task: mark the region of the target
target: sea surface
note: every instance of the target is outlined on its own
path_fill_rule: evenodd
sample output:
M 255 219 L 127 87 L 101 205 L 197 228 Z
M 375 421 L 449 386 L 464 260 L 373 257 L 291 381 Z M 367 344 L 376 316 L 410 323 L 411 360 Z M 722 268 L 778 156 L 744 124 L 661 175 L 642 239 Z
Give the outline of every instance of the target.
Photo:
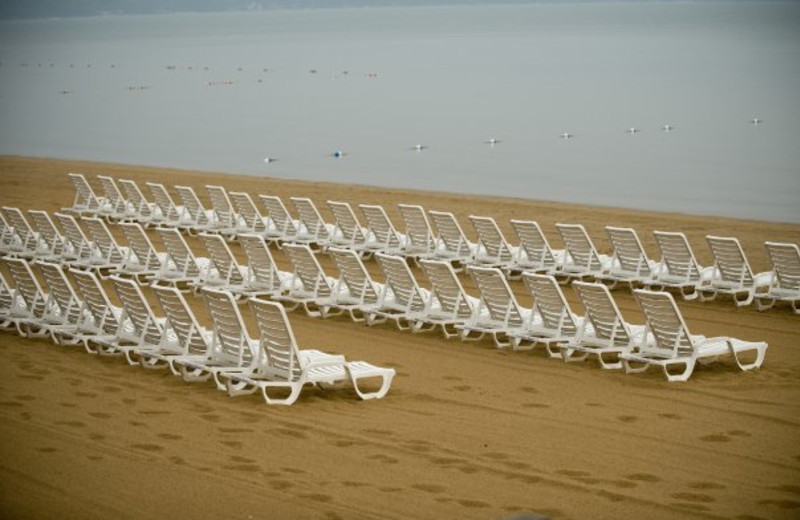
M 739 2 L 667 2 L 559 3 L 500 6 L 280 10 L 236 13 L 123 16 L 0 22 L 0 153 L 197 169 L 266 176 L 493 195 L 800 223 L 800 2 Z

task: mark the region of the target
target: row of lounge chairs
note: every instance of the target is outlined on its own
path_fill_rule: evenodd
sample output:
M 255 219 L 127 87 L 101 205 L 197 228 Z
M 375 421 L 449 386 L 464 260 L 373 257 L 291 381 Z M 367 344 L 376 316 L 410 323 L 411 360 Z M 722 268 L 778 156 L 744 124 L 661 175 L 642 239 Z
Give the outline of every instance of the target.
M 258 195 L 267 215 L 262 215 L 247 192 L 228 192 L 220 186 L 205 187 L 213 209 L 206 209 L 190 187 L 175 186 L 181 204 L 176 204 L 162 184 L 146 183 L 155 202 L 148 202 L 135 182 L 98 176 L 105 196 L 98 197 L 82 174 L 69 173 L 77 196 L 69 211 L 103 217 L 115 221 L 134 221 L 146 226 L 174 227 L 192 233 L 215 233 L 229 239 L 245 234 L 259 234 L 271 243 L 300 243 L 323 249 L 330 247 L 351 249 L 366 257 L 378 252 L 398 255 L 416 260 L 425 258 L 449 261 L 457 268 L 466 265 L 500 268 L 509 278 L 519 278 L 523 272 L 550 274 L 563 283 L 577 279 L 602 281 L 612 287 L 620 284 L 657 290 L 674 289 L 685 299 L 713 300 L 719 294 L 730 295 L 738 307 L 756 302 L 759 311 L 771 308 L 777 300 L 789 302 L 796 313 L 800 313 L 800 249 L 796 244 L 766 242 L 765 247 L 774 267 L 770 272 L 754 273 L 738 240 L 733 237 L 706 236 L 706 240 L 714 259 L 713 266 L 700 266 L 684 233 L 655 231 L 654 236 L 662 258 L 657 262 L 648 258 L 635 229 L 607 226 L 605 230 L 614 251 L 609 256 L 599 253 L 584 227 L 578 224 L 557 224 L 556 228 L 564 244 L 564 249 L 553 249 L 536 221 L 514 220 L 510 223 L 519 240 L 518 247 L 510 244 L 492 217 L 469 216 L 479 240 L 470 242 L 452 212 L 426 211 L 421 206 L 401 204 L 397 206 L 406 229 L 399 233 L 381 206 L 361 204 L 359 208 L 367 224 L 363 226 L 349 202 L 327 201 L 335 223 L 327 223 L 309 198 L 293 197 L 289 199 L 299 218 L 293 218 L 279 197 Z
M 256 339 L 250 337 L 239 309 L 230 292 L 204 287 L 202 293 L 213 323 L 211 331 L 201 326 L 181 292 L 173 287 L 154 286 L 154 290 L 163 312 L 163 317 L 156 315 L 145 297 L 141 286 L 132 279 L 111 275 L 110 279 L 122 307 L 113 305 L 97 275 L 91 271 L 69 268 L 69 277 L 60 264 L 39 260 L 32 264 L 25 259 L 6 257 L 3 262 L 15 284 L 11 288 L 0 272 L 0 328 L 17 332 L 28 337 L 50 337 L 58 345 L 83 344 L 88 352 L 103 355 L 124 355 L 130 364 L 151 368 L 167 368 L 188 382 L 215 380 L 216 387 L 232 396 L 260 391 L 268 404 L 293 404 L 304 386 L 310 384 L 323 388 L 349 381 L 361 399 L 381 398 L 387 394 L 395 373 L 393 369 L 378 367 L 363 361 L 346 361 L 344 356 L 327 354 L 317 350 L 299 350 L 284 309 L 280 304 L 252 297 L 248 302 L 256 321 L 260 336 Z M 365 391 L 362 387 L 364 380 L 380 380 L 377 391 Z M 48 290 L 43 290 L 33 271 L 32 265 L 39 270 Z

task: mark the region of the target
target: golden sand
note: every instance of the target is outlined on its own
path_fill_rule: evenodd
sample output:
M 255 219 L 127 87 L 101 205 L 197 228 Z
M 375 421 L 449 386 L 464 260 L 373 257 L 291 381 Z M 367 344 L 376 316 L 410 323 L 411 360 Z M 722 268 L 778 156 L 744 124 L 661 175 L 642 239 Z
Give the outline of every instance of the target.
M 566 364 L 537 351 L 518 353 L 497 350 L 490 340 L 467 344 L 432 334 L 408 334 L 383 325 L 369 328 L 344 318 L 313 319 L 296 312 L 289 315 L 301 348 L 315 348 L 397 369 L 390 394 L 382 400 L 360 402 L 350 388 L 323 391 L 307 388 L 293 407 L 269 407 L 257 396 L 229 398 L 208 384 L 189 384 L 166 373 L 127 366 L 121 359 L 90 356 L 82 350 L 0 332 L 0 518 L 320 518 L 454 518 L 499 519 L 530 511 L 554 518 L 798 518 L 800 506 L 800 319 L 784 306 L 764 313 L 720 299 L 711 303 L 678 302 L 693 333 L 770 342 L 763 369 L 742 374 L 731 360 L 697 368 L 688 383 L 667 383 L 659 370 L 636 375 L 600 370 L 594 362 Z M 609 252 L 604 225 L 636 227 L 650 256 L 656 257 L 653 229 L 685 231 L 703 265 L 711 262 L 704 234 L 738 236 L 755 271 L 768 269 L 764 240 L 800 242 L 800 226 L 509 199 L 431 193 L 80 162 L 0 157 L 0 204 L 53 211 L 72 204 L 73 191 L 65 173 L 77 170 L 94 183 L 96 174 L 192 186 L 203 196 L 203 185 L 220 184 L 231 190 L 312 198 L 329 220 L 325 199 L 378 203 L 398 222 L 397 202 L 454 212 L 465 225 L 467 214 L 492 215 L 510 237 L 509 218 L 537 220 L 554 246 L 561 247 L 553 226 L 555 222 L 583 223 L 601 252 Z M 613 291 L 627 321 L 644 321 L 627 289 Z M 531 304 L 520 283 L 512 284 L 523 306 Z M 582 311 L 572 290 L 564 289 L 575 311 Z M 275 258 L 286 268 L 286 258 L 278 251 Z M 193 307 L 202 309 L 202 301 L 192 296 Z

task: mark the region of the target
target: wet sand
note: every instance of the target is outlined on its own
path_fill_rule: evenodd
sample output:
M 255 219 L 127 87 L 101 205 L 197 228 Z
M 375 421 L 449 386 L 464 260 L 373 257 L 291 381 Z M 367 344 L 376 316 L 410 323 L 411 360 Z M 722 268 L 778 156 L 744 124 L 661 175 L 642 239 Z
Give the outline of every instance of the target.
M 796 518 L 800 511 L 800 318 L 784 306 L 762 313 L 720 299 L 710 303 L 678 302 L 693 333 L 770 342 L 763 369 L 742 374 L 731 360 L 697 368 L 689 382 L 668 384 L 659 370 L 636 375 L 600 370 L 594 362 L 568 364 L 546 357 L 542 350 L 515 353 L 497 350 L 491 340 L 465 344 L 436 335 L 403 333 L 389 326 L 366 327 L 341 317 L 320 321 L 295 312 L 289 315 L 301 348 L 316 348 L 395 368 L 398 374 L 386 399 L 360 402 L 350 388 L 325 391 L 306 389 L 293 407 L 268 407 L 259 396 L 228 398 L 208 384 L 189 384 L 164 372 L 129 367 L 121 359 L 90 356 L 82 350 L 0 332 L 0 516 L 7 518 L 221 518 L 504 518 L 529 511 L 554 518 Z M 66 172 L 83 172 L 98 190 L 96 174 L 193 186 L 204 199 L 203 186 L 211 183 L 256 194 L 309 196 L 329 220 L 325 199 L 382 204 L 398 224 L 397 203 L 414 203 L 430 209 L 454 211 L 469 236 L 468 214 L 493 216 L 511 239 L 509 218 L 537 219 L 554 247 L 561 247 L 554 222 L 583 223 L 601 252 L 609 252 L 604 225 L 636 227 L 650 256 L 656 257 L 652 229 L 685 231 L 701 263 L 711 262 L 703 237 L 707 234 L 737 236 L 756 271 L 768 269 L 764 240 L 800 242 L 800 226 L 509 199 L 431 193 L 69 161 L 0 157 L 0 204 L 53 211 L 71 204 L 73 195 Z M 626 288 L 613 291 L 625 319 L 640 324 L 643 319 Z M 520 283 L 513 283 L 522 305 L 531 305 Z M 575 311 L 582 311 L 571 289 L 564 289 Z M 282 252 L 273 254 L 284 269 L 288 264 Z M 192 297 L 193 308 L 202 310 L 202 300 Z

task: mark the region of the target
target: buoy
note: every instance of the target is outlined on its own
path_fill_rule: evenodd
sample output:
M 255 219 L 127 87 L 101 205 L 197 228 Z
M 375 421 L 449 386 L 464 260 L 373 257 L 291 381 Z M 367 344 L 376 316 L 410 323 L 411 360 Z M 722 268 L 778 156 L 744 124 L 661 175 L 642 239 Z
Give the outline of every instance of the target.
M 760 124 L 763 122 L 761 119 L 757 118 L 753 118 L 751 121 L 751 125 L 752 123 L 755 127 L 756 126 Z
M 276 159 L 269 157 L 265 157 L 264 159 L 264 163 L 268 164 L 276 161 L 278 159 Z
M 417 144 L 412 148 L 417 151 L 421 151 L 427 148 L 427 146 L 421 144 Z
M 343 156 L 344 154 L 344 152 L 338 149 L 333 152 L 333 156 L 337 158 L 339 158 Z
M 487 144 L 494 145 L 501 142 L 501 141 L 495 138 L 491 138 L 486 141 Z
M 632 135 L 639 132 L 640 130 L 634 127 L 632 127 L 625 131 L 627 132 L 627 133 Z
M 567 132 L 563 133 L 559 136 L 562 139 L 569 139 L 574 137 L 574 135 Z
M 662 126 L 662 130 L 665 132 L 669 132 L 674 129 L 674 127 L 668 124 L 666 124 Z

